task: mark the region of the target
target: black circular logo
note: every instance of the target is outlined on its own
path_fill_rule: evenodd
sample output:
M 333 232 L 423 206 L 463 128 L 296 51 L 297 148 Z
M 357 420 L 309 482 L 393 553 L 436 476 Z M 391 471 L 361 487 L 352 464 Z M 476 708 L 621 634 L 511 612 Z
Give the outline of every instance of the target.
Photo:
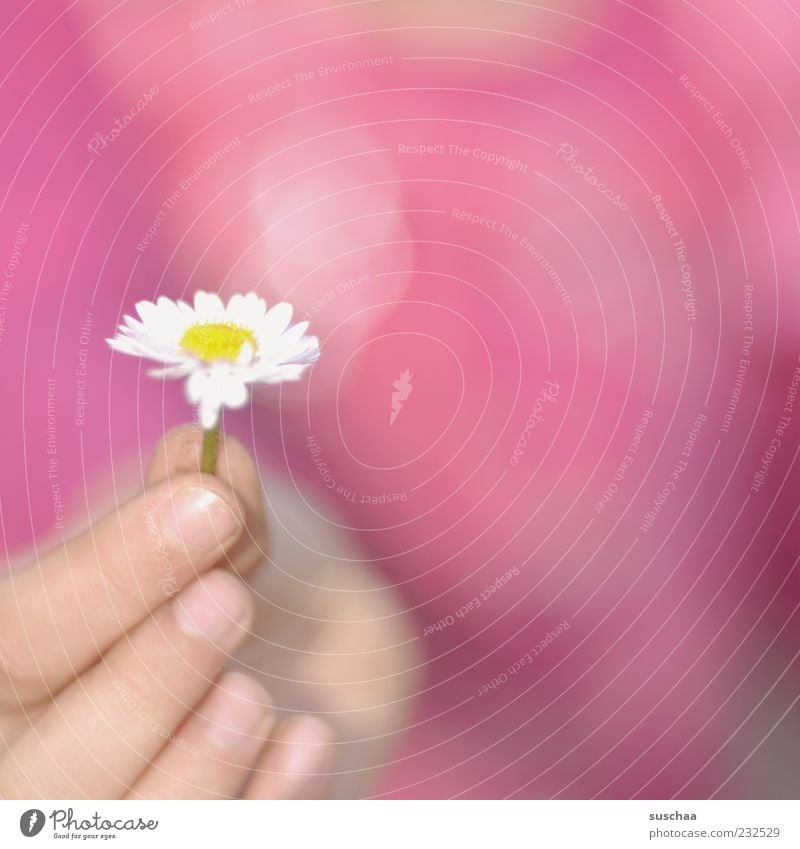
M 20 818 L 20 829 L 22 834 L 29 837 L 37 835 L 43 829 L 45 822 L 45 815 L 40 809 L 31 809 L 24 812 Z

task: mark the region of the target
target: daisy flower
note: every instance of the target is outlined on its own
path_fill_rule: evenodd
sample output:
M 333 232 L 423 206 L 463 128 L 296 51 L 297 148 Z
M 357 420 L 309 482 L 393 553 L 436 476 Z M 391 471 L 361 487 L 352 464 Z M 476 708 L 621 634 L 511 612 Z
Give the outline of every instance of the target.
M 196 292 L 193 307 L 182 301 L 175 302 L 162 296 L 155 302 L 141 301 L 135 305 L 140 321 L 126 315 L 116 335 L 107 341 L 115 351 L 158 361 L 162 367 L 149 371 L 152 376 L 170 378 L 186 378 L 186 394 L 189 402 L 198 406 L 204 433 L 203 469 L 213 471 L 219 430 L 219 418 L 222 407 L 241 408 L 249 398 L 248 385 L 256 383 L 272 384 L 299 379 L 307 367 L 319 357 L 319 343 L 317 337 L 305 335 L 309 323 L 305 320 L 291 326 L 292 306 L 286 302 L 277 303 L 267 311 L 266 302 L 254 293 L 232 296 L 226 306 L 216 293 Z

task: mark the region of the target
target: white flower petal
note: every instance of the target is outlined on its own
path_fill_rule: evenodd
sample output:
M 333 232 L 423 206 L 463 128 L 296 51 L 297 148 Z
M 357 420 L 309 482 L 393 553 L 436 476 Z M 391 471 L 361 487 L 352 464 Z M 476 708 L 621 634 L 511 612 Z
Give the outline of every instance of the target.
M 214 403 L 205 399 L 200 402 L 200 421 L 203 428 L 207 430 L 215 427 L 218 423 L 220 410 L 220 405 Z
M 262 320 L 267 310 L 266 301 L 255 293 L 251 292 L 246 295 L 245 299 L 248 309 L 252 311 L 253 317 L 257 320 Z
M 123 318 L 125 324 L 118 327 L 121 332 L 128 333 L 132 332 L 141 334 L 145 331 L 145 327 L 143 323 L 127 315 Z
M 232 374 L 226 376 L 223 388 L 223 404 L 231 408 L 239 408 L 247 402 L 249 395 L 245 382 L 240 378 Z
M 168 315 L 173 316 L 178 312 L 178 308 L 176 302 L 165 296 L 159 296 L 156 302 L 156 305 L 158 312 Z
M 223 320 L 225 313 L 225 308 L 221 300 L 217 294 L 198 291 L 195 295 L 194 302 L 194 306 L 197 320 L 202 321 L 212 321 Z
M 126 315 L 125 320 L 127 326 L 136 328 L 144 336 L 150 336 L 156 346 L 172 345 L 176 346 L 186 326 L 186 319 L 175 302 L 162 295 L 155 305 L 148 302 L 140 302 L 135 306 L 142 320 L 141 324 Z
M 140 301 L 136 303 L 135 308 L 145 326 L 151 318 L 157 313 L 158 307 L 153 303 L 149 301 Z
M 183 318 L 190 323 L 196 321 L 196 315 L 192 306 L 180 299 L 177 303 L 178 310 Z
M 310 322 L 308 320 L 304 320 L 287 329 L 282 338 L 285 343 L 290 342 L 294 343 L 302 337 L 308 327 Z
M 299 380 L 309 364 L 288 364 L 286 365 L 281 365 L 266 373 L 258 379 L 259 383 L 273 384 L 280 383 L 284 381 L 292 381 Z
M 236 361 L 237 365 L 245 366 L 250 364 L 254 360 L 255 352 L 253 345 L 246 341 L 242 346 L 242 348 Z
M 225 320 L 252 330 L 259 328 L 263 320 L 266 310 L 266 302 L 254 293 L 249 293 L 245 295 L 237 294 L 232 296 L 225 311 Z
M 106 341 L 112 349 L 122 353 L 134 355 L 140 355 L 138 347 L 135 341 L 125 336 L 119 336 L 112 338 L 107 338 Z
M 225 314 L 225 319 L 235 324 L 242 325 L 247 321 L 247 306 L 244 295 L 239 294 L 232 296 L 227 306 Z
M 222 397 L 218 383 L 213 373 L 204 369 L 193 372 L 189 377 L 186 383 L 186 396 L 190 403 L 199 405 L 201 424 L 206 429 L 214 427 L 218 420 L 219 410 L 222 405 Z
M 277 382 L 281 379 L 281 369 L 287 365 L 300 365 L 304 368 L 317 360 L 320 354 L 318 338 L 312 336 L 305 336 L 293 345 L 279 347 L 263 356 L 261 351 L 250 367 L 250 379 L 262 382 L 266 381 Z
M 160 369 L 152 369 L 148 370 L 148 375 L 153 377 L 174 378 L 184 377 L 192 373 L 196 366 L 196 361 L 185 362 L 175 365 L 168 366 Z
M 300 340 L 281 358 L 280 362 L 285 363 L 310 363 L 315 361 L 319 358 L 320 352 L 318 339 L 314 336 L 305 336 Z
M 152 343 L 148 339 L 144 339 L 134 336 L 123 334 L 107 340 L 109 344 L 113 349 L 125 354 L 148 358 L 163 363 L 175 363 L 183 361 L 184 357 L 177 355 L 169 349 L 160 350 Z
M 190 403 L 195 404 L 199 403 L 202 397 L 208 378 L 208 373 L 204 370 L 198 370 L 191 373 L 186 384 L 186 395 Z
M 266 314 L 258 330 L 259 340 L 260 342 L 262 337 L 267 340 L 272 336 L 278 336 L 284 332 L 290 323 L 293 311 L 292 305 L 287 302 L 279 302 L 272 307 Z

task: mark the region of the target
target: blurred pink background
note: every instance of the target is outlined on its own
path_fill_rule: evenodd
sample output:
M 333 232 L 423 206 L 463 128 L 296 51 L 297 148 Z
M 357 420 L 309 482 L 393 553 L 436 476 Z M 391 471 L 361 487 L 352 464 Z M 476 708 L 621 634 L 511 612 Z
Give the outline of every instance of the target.
M 0 502 L 4 547 L 12 554 L 46 546 L 128 491 L 162 431 L 192 415 L 178 384 L 149 380 L 138 362 L 111 355 L 103 340 L 138 299 L 257 289 L 270 301 L 286 298 L 311 320 L 324 352 L 308 379 L 226 417 L 226 426 L 251 446 L 265 472 L 323 498 L 368 549 L 384 582 L 401 592 L 426 659 L 423 685 L 411 698 L 414 722 L 373 793 L 399 797 L 795 797 L 800 790 L 797 469 L 800 404 L 792 408 L 798 363 L 798 148 L 800 10 L 796 3 L 553 2 L 548 10 L 520 2 L 300 2 L 288 7 L 257 0 L 72 4 L 56 12 L 42 1 L 2 12 L 2 95 L 0 343 L 5 411 Z M 413 388 L 390 426 L 392 385 L 407 368 Z

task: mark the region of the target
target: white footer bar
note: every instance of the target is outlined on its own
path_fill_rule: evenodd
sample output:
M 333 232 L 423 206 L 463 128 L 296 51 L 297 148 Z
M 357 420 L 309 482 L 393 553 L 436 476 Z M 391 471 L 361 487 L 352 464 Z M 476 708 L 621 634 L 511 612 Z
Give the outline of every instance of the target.
M 208 846 L 237 847 L 346 847 L 350 849 L 445 849 L 505 849 L 541 847 L 639 849 L 643 847 L 759 847 L 763 849 L 800 847 L 800 804 L 793 801 L 483 801 L 227 802 L 85 802 L 0 801 L 0 847 L 80 844 L 201 849 Z

